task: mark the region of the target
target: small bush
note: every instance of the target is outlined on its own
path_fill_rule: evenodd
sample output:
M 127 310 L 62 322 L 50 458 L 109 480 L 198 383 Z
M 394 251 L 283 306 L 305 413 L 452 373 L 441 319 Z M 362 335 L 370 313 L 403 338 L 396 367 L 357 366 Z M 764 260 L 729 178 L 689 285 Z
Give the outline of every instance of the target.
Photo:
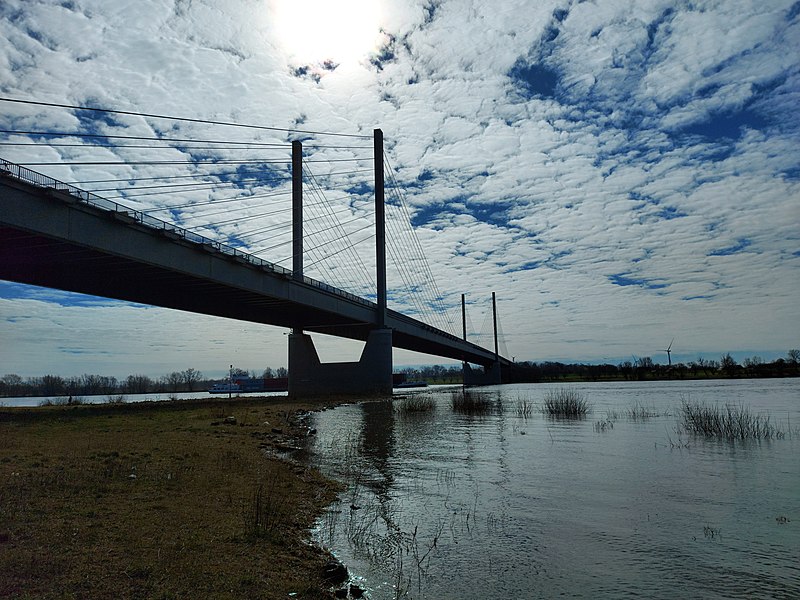
M 551 390 L 546 393 L 542 410 L 544 414 L 555 417 L 580 418 L 585 416 L 589 410 L 588 402 L 580 392 L 571 388 L 561 388 L 557 390 Z
M 452 409 L 456 412 L 468 415 L 484 415 L 489 414 L 492 410 L 492 404 L 489 398 L 483 394 L 464 389 L 460 389 L 451 392 L 450 396 Z
M 594 430 L 598 432 L 605 432 L 609 430 L 613 429 L 613 422 L 609 419 L 598 421 L 594 424 Z
M 406 397 L 397 404 L 396 410 L 399 414 L 404 415 L 427 413 L 434 412 L 436 407 L 434 399 L 429 396 L 415 395 L 414 396 Z
M 660 415 L 654 408 L 646 408 L 637 401 L 631 408 L 627 409 L 626 414 L 629 419 L 635 421 L 644 421 L 649 419 Z
M 533 411 L 533 404 L 529 399 L 518 398 L 516 404 L 516 415 L 525 419 L 526 419 L 532 415 Z
M 717 405 L 711 406 L 681 398 L 682 426 L 686 431 L 707 437 L 734 440 L 783 438 L 785 433 L 772 424 L 768 415 L 755 414 L 751 413 L 749 408 L 743 406 L 727 405 L 723 407 Z

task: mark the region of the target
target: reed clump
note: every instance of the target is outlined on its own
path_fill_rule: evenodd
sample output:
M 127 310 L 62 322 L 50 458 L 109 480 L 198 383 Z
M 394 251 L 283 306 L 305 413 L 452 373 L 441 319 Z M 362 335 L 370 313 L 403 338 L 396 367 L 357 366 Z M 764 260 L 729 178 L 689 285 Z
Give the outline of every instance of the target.
M 424 414 L 434 412 L 436 407 L 435 401 L 432 397 L 425 395 L 412 395 L 401 400 L 396 406 L 396 411 L 401 415 L 409 415 Z
M 637 401 L 633 406 L 627 409 L 626 414 L 627 418 L 633 421 L 645 421 L 651 418 L 659 416 L 658 411 L 652 407 L 646 407 Z
M 517 416 L 526 419 L 532 416 L 533 412 L 534 406 L 533 402 L 526 398 L 518 398 L 516 404 L 515 409 Z
M 685 431 L 710 438 L 733 440 L 764 439 L 784 438 L 785 433 L 772 423 L 768 415 L 752 413 L 748 407 L 728 404 L 724 406 L 714 405 L 707 405 L 703 403 L 689 400 L 684 398 L 681 402 L 681 425 Z
M 485 415 L 491 413 L 493 406 L 490 398 L 485 395 L 467 389 L 453 390 L 450 394 L 451 407 L 454 411 L 462 414 L 471 415 Z
M 555 417 L 574 418 L 583 418 L 589 411 L 589 404 L 584 395 L 575 389 L 569 388 L 561 388 L 557 390 L 551 390 L 546 393 L 542 407 L 542 412 L 547 415 Z

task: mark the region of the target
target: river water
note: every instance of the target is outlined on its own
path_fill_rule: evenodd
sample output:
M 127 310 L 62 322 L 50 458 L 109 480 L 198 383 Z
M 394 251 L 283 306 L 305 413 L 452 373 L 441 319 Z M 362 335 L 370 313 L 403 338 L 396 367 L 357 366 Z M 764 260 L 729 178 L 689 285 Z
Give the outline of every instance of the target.
M 537 411 L 547 393 L 563 386 L 548 384 L 507 385 L 479 389 L 493 406 L 486 415 L 466 415 L 452 409 L 450 389 L 421 392 L 435 402 L 434 411 L 410 415 L 399 409 L 404 399 L 353 404 L 313 415 L 318 434 L 312 443 L 312 460 L 324 472 L 346 482 L 347 489 L 319 522 L 313 536 L 348 566 L 354 578 L 373 600 L 397 598 L 431 599 L 548 598 L 559 596 L 590 598 L 800 598 L 800 379 L 722 381 L 570 384 L 590 402 L 591 412 L 582 420 L 553 419 Z M 681 400 L 749 407 L 752 413 L 767 415 L 785 435 L 771 440 L 736 442 L 704 439 L 682 431 L 678 424 Z M 651 416 L 636 419 L 632 408 L 644 408 Z

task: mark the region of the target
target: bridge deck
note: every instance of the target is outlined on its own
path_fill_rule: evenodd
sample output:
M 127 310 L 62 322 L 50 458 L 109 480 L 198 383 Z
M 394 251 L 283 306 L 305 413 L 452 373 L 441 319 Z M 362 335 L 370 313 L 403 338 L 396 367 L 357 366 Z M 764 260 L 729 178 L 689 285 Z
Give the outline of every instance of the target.
M 0 278 L 7 280 L 217 316 L 286 327 L 300 327 L 305 330 L 364 341 L 375 326 L 376 304 L 309 278 L 297 282 L 287 270 L 157 220 L 162 226 L 155 226 L 136 212 L 106 200 L 112 207 L 100 206 L 61 183 L 62 190 L 46 181 L 25 181 L 7 170 L 0 180 Z M 494 353 L 390 309 L 385 324 L 392 329 L 394 347 L 486 365 L 494 361 Z

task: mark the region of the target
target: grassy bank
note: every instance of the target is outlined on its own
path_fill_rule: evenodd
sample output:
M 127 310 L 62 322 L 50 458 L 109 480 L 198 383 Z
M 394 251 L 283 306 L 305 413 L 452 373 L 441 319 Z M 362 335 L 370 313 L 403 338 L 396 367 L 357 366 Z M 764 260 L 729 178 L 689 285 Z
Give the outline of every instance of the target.
M 292 445 L 306 432 L 295 411 L 321 408 L 311 403 L 290 402 L 286 398 L 227 400 L 218 399 L 139 405 L 102 405 L 0 410 L 0 597 L 27 598 L 272 598 L 328 598 L 321 569 L 329 557 L 306 543 L 307 531 L 322 508 L 335 498 L 336 485 L 302 465 L 268 457 L 269 453 Z M 226 423 L 225 417 L 234 417 L 236 424 Z

